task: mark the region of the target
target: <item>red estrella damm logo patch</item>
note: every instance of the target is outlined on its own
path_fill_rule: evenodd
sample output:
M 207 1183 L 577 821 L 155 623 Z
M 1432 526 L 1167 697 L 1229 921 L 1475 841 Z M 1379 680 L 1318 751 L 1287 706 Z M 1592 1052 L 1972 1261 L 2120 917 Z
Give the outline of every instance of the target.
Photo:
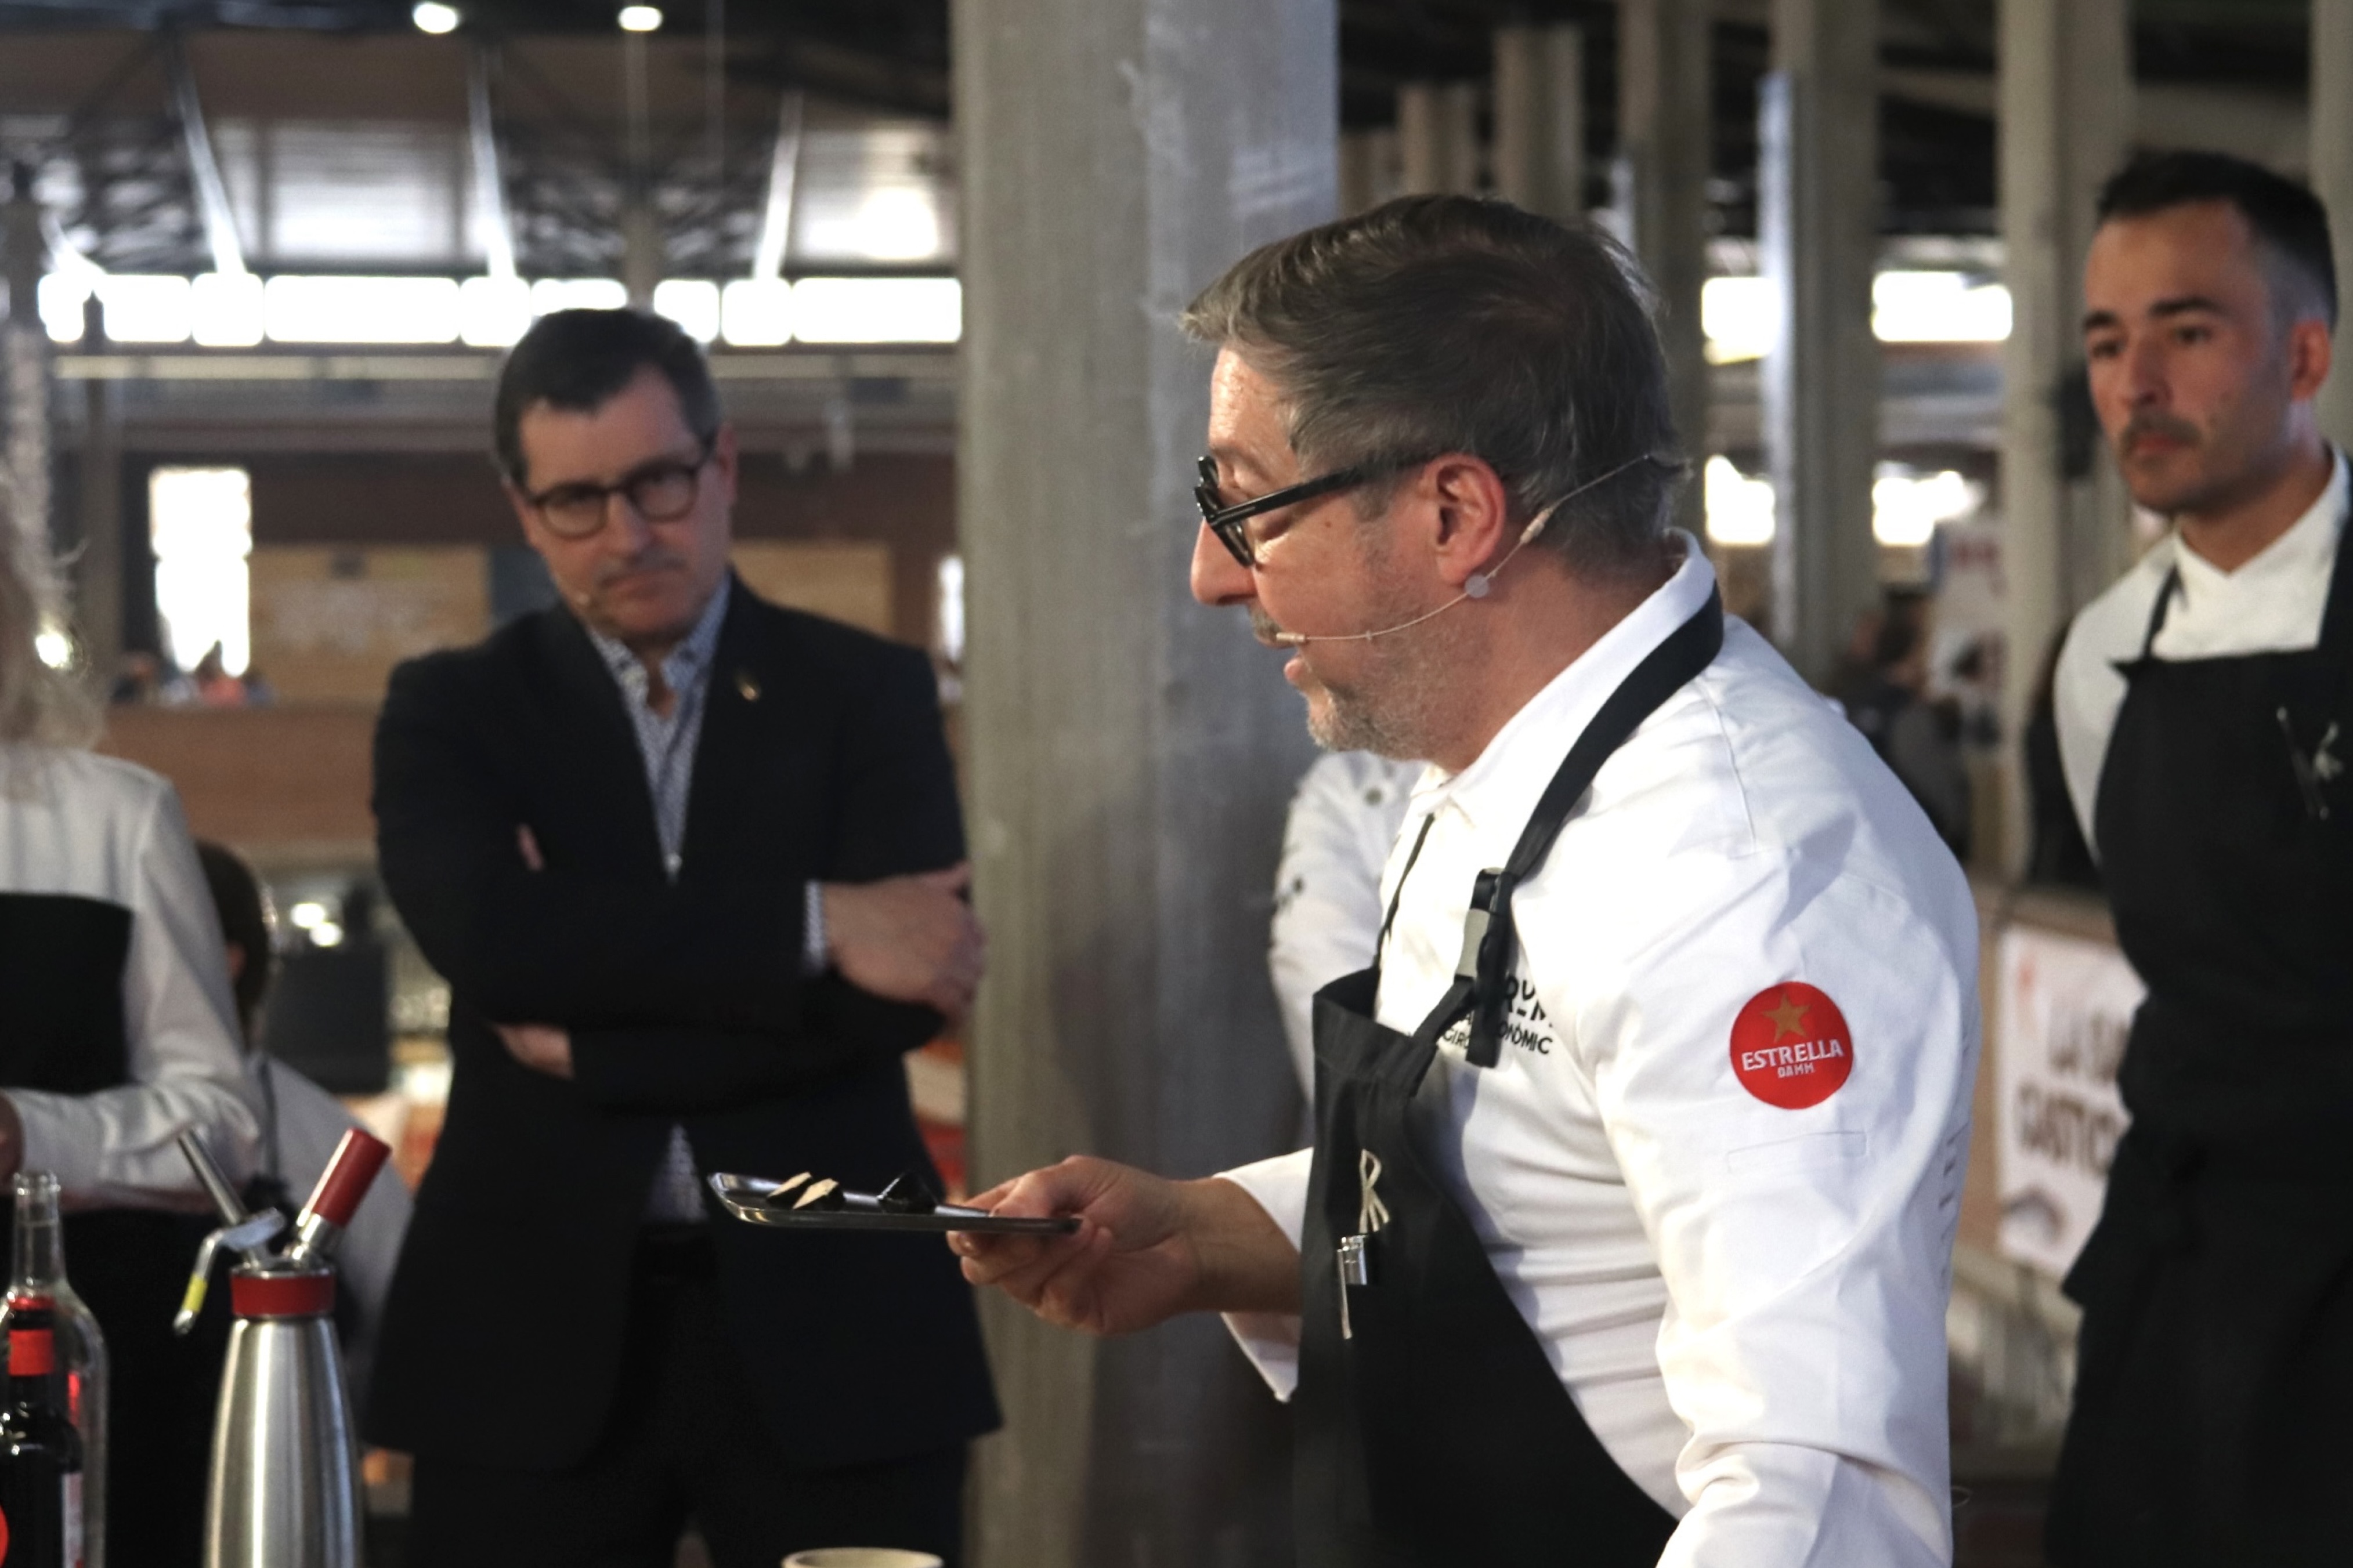
M 1740 1009 L 1731 1030 L 1730 1052 L 1733 1068 L 1742 1086 L 1761 1101 L 1785 1109 L 1804 1109 L 1826 1100 L 1846 1082 L 1853 1065 L 1853 1042 L 1843 1015 L 1826 994 L 1804 983 L 1788 982 L 1761 991 Z

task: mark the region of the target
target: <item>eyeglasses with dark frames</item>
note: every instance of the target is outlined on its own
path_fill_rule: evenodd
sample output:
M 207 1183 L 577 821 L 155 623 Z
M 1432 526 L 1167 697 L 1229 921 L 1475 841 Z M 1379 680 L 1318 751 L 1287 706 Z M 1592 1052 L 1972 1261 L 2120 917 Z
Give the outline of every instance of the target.
M 1295 503 L 1366 484 L 1385 473 L 1412 466 L 1412 461 L 1352 466 L 1229 506 L 1221 505 L 1218 491 L 1219 477 L 1215 458 L 1205 454 L 1198 459 L 1195 496 L 1203 525 L 1211 531 L 1242 566 L 1252 569 L 1258 564 L 1254 543 L 1245 525 L 1251 519 Z
M 610 497 L 622 496 L 638 514 L 650 523 L 674 521 L 691 512 L 698 497 L 701 474 L 712 457 L 716 437 L 705 439 L 691 463 L 670 457 L 644 463 L 612 485 L 580 482 L 559 484 L 539 493 L 525 492 L 524 500 L 537 511 L 551 532 L 565 540 L 579 541 L 594 535 L 605 525 Z

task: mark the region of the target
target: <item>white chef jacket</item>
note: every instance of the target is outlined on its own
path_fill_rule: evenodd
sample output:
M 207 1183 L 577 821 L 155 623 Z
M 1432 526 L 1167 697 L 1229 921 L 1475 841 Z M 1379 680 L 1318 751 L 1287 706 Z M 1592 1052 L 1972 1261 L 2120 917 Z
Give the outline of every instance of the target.
M 1609 758 L 1542 868 L 1517 889 L 1514 979 L 1524 983 L 1496 1068 L 1469 1067 L 1459 1026 L 1439 1053 L 1458 1135 L 1440 1164 L 1497 1271 L 1598 1439 L 1630 1478 L 1682 1521 L 1661 1562 L 1680 1568 L 1895 1567 L 1951 1560 L 1945 1315 L 1978 1039 L 1975 913 L 1963 875 L 1917 805 L 1857 733 L 1745 624 L 1727 618 L 1724 651 Z M 1715 574 L 1688 538 L 1682 569 L 1514 716 L 1467 770 L 1425 777 L 1384 879 L 1394 889 L 1421 819 L 1432 824 L 1403 892 L 1380 978 L 1378 1022 L 1412 1031 L 1452 979 L 1476 873 L 1504 864 L 1571 742 L 1633 667 L 1704 603 Z M 1849 1024 L 1852 1076 L 1820 1104 L 1786 1110 L 1749 1092 L 1734 1068 L 1732 1026 L 1789 981 L 1824 992 Z M 1304 1152 L 1229 1172 L 1298 1243 L 1310 1165 Z M 1297 1318 L 1235 1315 L 1235 1333 L 1281 1396 L 1296 1383 Z
M 2158 592 L 2169 570 L 2179 566 L 2181 584 L 2149 653 L 2160 659 L 2183 660 L 2312 649 L 2318 643 L 2335 559 L 2350 498 L 2347 458 L 2338 452 L 2329 483 L 2313 505 L 2287 531 L 2233 572 L 2223 572 L 2168 534 L 2150 549 L 2132 570 L 2078 614 L 2068 634 L 2054 676 L 2056 730 L 2068 790 L 2086 838 L 2095 850 L 2094 816 L 2099 779 L 2127 684 L 2115 665 L 2140 658 Z
M 1383 912 L 1381 875 L 1425 763 L 1390 761 L 1363 751 L 1324 754 L 1303 774 L 1289 809 L 1276 881 L 1276 900 L 1270 935 L 1269 966 L 1294 1067 L 1303 1093 L 1313 1092 L 1312 1010 L 1314 994 L 1331 982 L 1371 964 Z
M 174 1141 L 182 1129 L 195 1128 L 235 1182 L 254 1171 L 259 1125 L 244 1068 L 220 927 L 174 792 L 165 779 L 134 764 L 90 752 L 0 743 L 0 890 L 75 895 L 129 908 L 132 918 L 122 984 L 130 1082 L 90 1094 L 71 1095 L 1 1086 L 24 1122 L 23 1169 L 54 1172 L 69 1204 L 201 1209 L 210 1206 Z

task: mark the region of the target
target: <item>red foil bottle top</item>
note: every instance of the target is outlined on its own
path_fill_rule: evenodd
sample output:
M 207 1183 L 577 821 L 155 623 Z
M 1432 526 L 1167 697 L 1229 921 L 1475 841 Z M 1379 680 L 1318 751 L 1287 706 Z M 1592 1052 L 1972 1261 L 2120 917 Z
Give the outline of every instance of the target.
M 56 1363 L 53 1331 L 47 1329 L 12 1329 L 8 1335 L 8 1371 L 12 1377 L 47 1376 L 54 1371 Z
M 340 1227 L 346 1226 L 389 1154 L 390 1145 L 356 1128 L 347 1131 L 305 1205 L 302 1218 L 314 1215 Z

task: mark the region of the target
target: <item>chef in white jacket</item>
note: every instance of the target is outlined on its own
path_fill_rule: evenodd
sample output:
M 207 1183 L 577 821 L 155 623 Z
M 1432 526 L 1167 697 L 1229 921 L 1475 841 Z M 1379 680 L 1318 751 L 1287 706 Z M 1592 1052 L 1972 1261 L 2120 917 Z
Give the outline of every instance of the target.
M 216 1317 L 198 1336 L 175 1342 L 169 1328 L 200 1237 L 217 1220 L 174 1140 L 183 1130 L 196 1131 L 237 1182 L 253 1172 L 259 1121 L 241 1059 L 218 926 L 172 784 L 148 770 L 86 750 L 98 717 L 82 688 L 37 657 L 35 635 L 57 603 L 41 540 L 17 535 L 0 511 L 0 1181 L 21 1170 L 54 1173 L 62 1189 L 66 1270 L 108 1337 L 111 1359 L 108 1547 L 117 1563 L 192 1561 L 202 1523 L 204 1461 L 225 1327 Z
M 1316 1000 L 1317 1145 L 1307 1152 L 1187 1183 L 1080 1158 L 1004 1184 L 978 1200 L 1011 1213 L 1078 1215 L 1068 1238 L 957 1236 L 970 1279 L 1001 1286 L 1051 1321 L 1115 1333 L 1191 1310 L 1218 1310 L 1297 1417 L 1299 1542 L 1309 1568 L 1571 1561 L 1603 1568 L 1934 1565 L 1950 1561 L 1944 1319 L 1977 1046 L 1975 918 L 1961 874 L 1920 810 L 1853 731 L 1721 603 L 1696 543 L 1665 527 L 1675 468 L 1662 362 L 1627 259 L 1600 237 L 1468 197 L 1413 197 L 1269 247 L 1240 262 L 1191 307 L 1187 326 L 1219 348 L 1192 586 L 1205 603 L 1245 605 L 1262 640 L 1297 650 L 1286 668 L 1320 742 L 1431 759 L 1383 880 L 1392 914 L 1376 966 L 1328 986 Z
M 1424 770 L 1419 762 L 1397 762 L 1366 752 L 1336 752 L 1320 756 L 1299 781 L 1287 816 L 1270 934 L 1269 964 L 1289 1048 L 1303 1094 L 1313 1094 L 1312 1012 L 1314 996 L 1324 984 L 1366 966 L 1373 958 L 1384 908 L 1380 887 L 1383 868 L 1405 818 L 1412 789 Z

